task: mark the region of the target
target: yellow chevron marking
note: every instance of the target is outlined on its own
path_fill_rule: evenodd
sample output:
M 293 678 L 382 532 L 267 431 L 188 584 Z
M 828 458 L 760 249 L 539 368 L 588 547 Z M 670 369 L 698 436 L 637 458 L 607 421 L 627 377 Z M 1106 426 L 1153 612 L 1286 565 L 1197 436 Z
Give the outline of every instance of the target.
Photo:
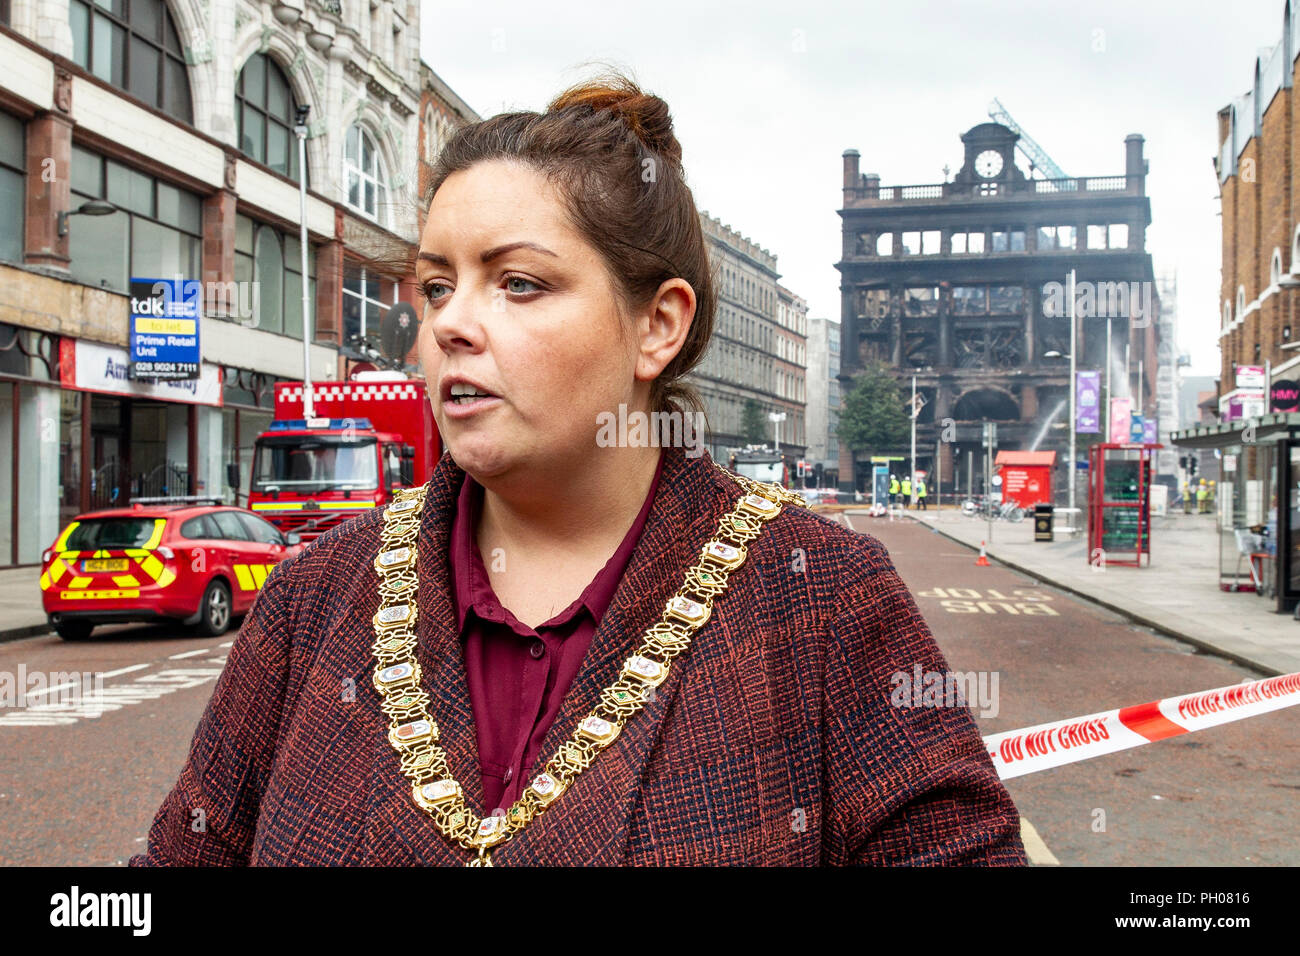
M 58 551 L 63 551 L 68 538 L 75 529 L 79 526 L 80 522 L 73 520 L 63 532 L 54 544 L 53 550 Z
M 166 587 L 176 579 L 176 574 L 170 568 L 164 568 L 162 572 L 159 576 L 156 582 L 159 587 Z
M 139 591 L 135 589 L 127 589 L 123 590 L 101 590 L 63 591 L 59 594 L 61 599 L 107 599 L 134 598 L 139 596 Z
M 74 576 L 68 584 L 68 588 L 78 589 L 85 588 L 90 584 L 92 580 L 89 576 Z
M 114 583 L 120 587 L 138 587 L 141 582 L 133 575 L 127 574 L 113 576 Z
M 154 555 L 151 553 L 138 561 L 141 570 L 152 580 L 156 581 L 164 568 L 163 563 Z
M 144 545 L 144 549 L 151 551 L 158 546 L 162 536 L 166 521 L 166 519 L 155 519 L 153 532 L 150 537 Z
M 241 590 L 251 590 L 256 589 L 249 567 L 246 565 L 235 564 L 234 570 Z
M 48 570 L 42 572 L 40 579 L 40 587 L 42 591 L 47 590 L 51 586 L 51 582 Z
M 267 568 L 265 564 L 253 564 L 249 565 L 253 572 L 253 582 L 259 591 L 262 590 L 262 584 L 266 579 L 266 574 Z

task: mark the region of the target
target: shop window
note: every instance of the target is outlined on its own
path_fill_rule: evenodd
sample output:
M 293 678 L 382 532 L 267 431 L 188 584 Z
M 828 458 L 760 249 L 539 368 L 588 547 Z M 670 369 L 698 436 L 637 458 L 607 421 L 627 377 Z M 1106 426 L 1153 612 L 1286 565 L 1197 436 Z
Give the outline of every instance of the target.
M 163 0 L 71 0 L 68 11 L 73 44 L 73 60 L 96 76 L 186 123 L 192 123 L 192 104 L 185 57 L 173 19 Z
M 25 197 L 25 147 L 23 122 L 9 114 L 0 112 L 0 260 L 16 262 L 22 259 Z
M 69 221 L 70 272 L 78 281 L 124 293 L 130 276 L 166 278 L 177 276 L 201 279 L 201 202 L 198 196 L 73 144 L 70 176 L 73 208 L 91 199 L 106 199 L 118 206 L 118 211 L 108 216 L 79 216 Z
M 350 206 L 382 224 L 386 224 L 388 204 L 386 178 L 376 142 L 367 130 L 359 125 L 353 125 L 348 131 L 345 142 L 344 162 L 347 202 Z
M 985 234 L 981 232 L 961 232 L 952 234 L 951 241 L 951 251 L 955 254 L 983 254 L 985 250 Z
M 296 181 L 299 177 L 297 139 L 293 129 L 297 104 L 288 81 L 279 65 L 267 55 L 255 52 L 246 62 L 240 72 L 236 90 L 236 104 L 240 149 L 251 158 Z

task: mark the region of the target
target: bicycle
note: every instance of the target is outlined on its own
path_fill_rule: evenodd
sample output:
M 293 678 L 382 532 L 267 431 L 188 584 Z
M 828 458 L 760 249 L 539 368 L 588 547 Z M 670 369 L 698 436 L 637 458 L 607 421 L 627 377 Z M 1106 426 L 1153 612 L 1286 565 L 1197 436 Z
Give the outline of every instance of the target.
M 976 516 L 1004 520 L 1013 523 L 1018 523 L 1024 519 L 1024 510 L 1011 501 L 1003 502 L 990 501 L 981 496 L 967 499 L 962 505 L 962 513 L 968 517 Z

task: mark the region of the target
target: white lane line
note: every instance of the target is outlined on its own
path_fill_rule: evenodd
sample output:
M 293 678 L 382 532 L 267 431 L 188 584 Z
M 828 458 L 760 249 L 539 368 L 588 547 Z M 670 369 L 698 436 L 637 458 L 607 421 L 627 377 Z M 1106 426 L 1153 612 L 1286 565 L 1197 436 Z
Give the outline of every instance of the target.
M 133 665 L 108 672 L 103 673 L 101 676 L 106 679 L 142 669 L 152 665 L 149 663 L 142 663 Z
M 181 659 L 200 655 L 210 653 L 211 648 L 201 648 L 203 649 L 193 650 L 172 655 L 167 659 L 172 660 Z
M 233 641 L 229 641 L 218 644 L 217 647 L 222 648 L 229 648 L 233 646 Z
M 1021 837 L 1030 863 L 1041 865 L 1052 865 L 1059 866 L 1060 862 L 1049 849 L 1028 818 L 1021 816 Z

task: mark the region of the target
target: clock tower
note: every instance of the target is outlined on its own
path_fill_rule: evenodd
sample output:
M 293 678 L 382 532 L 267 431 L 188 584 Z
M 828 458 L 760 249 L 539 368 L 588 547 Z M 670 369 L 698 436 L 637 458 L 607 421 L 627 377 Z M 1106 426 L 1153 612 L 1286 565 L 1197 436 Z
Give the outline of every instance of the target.
M 1025 181 L 1025 176 L 1014 162 L 1014 149 L 1019 136 L 1007 127 L 996 123 L 984 123 L 974 127 L 961 136 L 965 149 L 965 159 L 963 165 L 954 178 L 954 182 L 973 187 L 980 193 L 991 194 L 1011 188 Z

